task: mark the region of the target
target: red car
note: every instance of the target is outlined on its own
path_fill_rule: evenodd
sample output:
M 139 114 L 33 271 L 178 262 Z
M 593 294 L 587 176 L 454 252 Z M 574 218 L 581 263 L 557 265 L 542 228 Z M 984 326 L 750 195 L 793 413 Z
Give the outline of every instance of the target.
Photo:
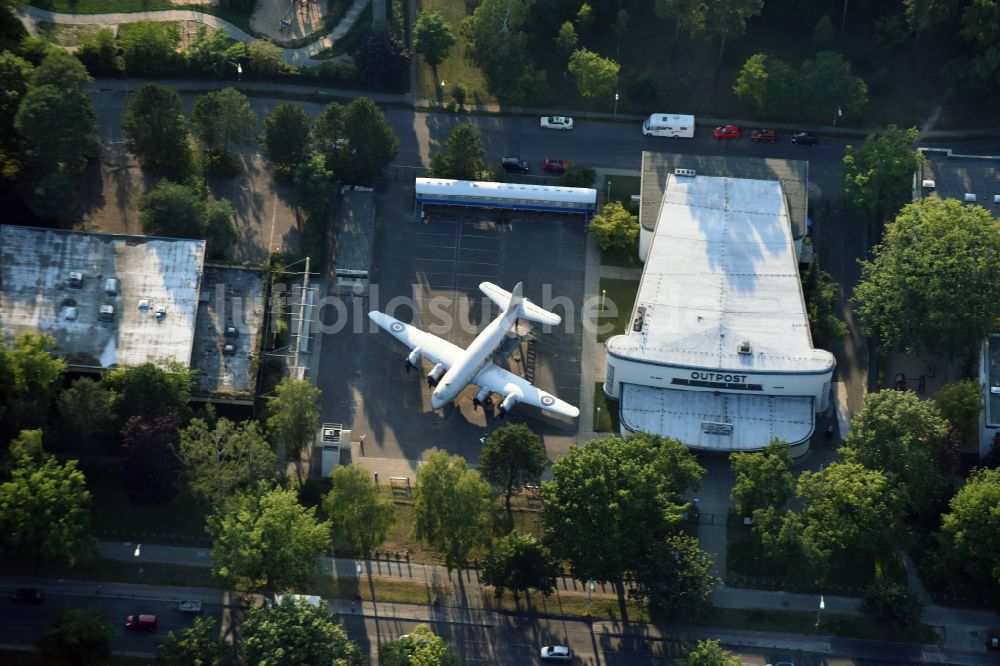
M 751 139 L 756 142 L 763 141 L 773 143 L 777 140 L 777 134 L 774 130 L 768 129 L 754 129 L 751 134 Z
M 544 159 L 543 167 L 543 171 L 551 173 L 560 174 L 565 173 L 568 169 L 570 165 L 569 161 L 560 159 L 550 158 Z
M 738 139 L 742 137 L 742 128 L 736 125 L 727 125 L 716 127 L 713 132 L 713 136 L 717 139 Z

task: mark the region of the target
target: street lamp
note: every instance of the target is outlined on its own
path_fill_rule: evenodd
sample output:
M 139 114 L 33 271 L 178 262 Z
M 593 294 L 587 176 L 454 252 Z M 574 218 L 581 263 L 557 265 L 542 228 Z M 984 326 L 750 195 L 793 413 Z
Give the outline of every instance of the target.
M 602 289 L 602 292 L 600 304 L 600 309 L 603 314 L 603 312 L 605 307 L 606 289 Z
M 139 558 L 141 554 L 141 543 L 139 543 L 138 545 L 137 543 L 135 550 L 134 549 L 133 555 L 135 558 Z M 140 566 L 138 570 L 139 574 L 143 572 L 143 567 Z
M 614 116 L 616 119 L 617 113 L 617 109 L 619 98 L 619 92 L 617 91 L 615 92 L 614 101 Z
M 817 612 L 817 616 L 815 628 L 818 633 L 821 623 L 821 613 L 825 608 L 825 603 L 824 596 L 821 594 L 818 608 Z
M 595 583 L 590 579 L 588 589 L 588 617 L 591 613 L 591 596 L 595 589 Z

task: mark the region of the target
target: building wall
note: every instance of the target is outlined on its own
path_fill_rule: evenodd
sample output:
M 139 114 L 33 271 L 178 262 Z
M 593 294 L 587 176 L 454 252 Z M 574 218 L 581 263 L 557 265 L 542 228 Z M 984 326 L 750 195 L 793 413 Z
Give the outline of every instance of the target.
M 828 407 L 833 368 L 819 374 L 797 374 L 791 373 L 769 374 L 722 370 L 718 368 L 698 368 L 662 365 L 620 358 L 608 354 L 604 391 L 607 396 L 616 400 L 620 399 L 622 383 L 662 388 L 762 395 L 813 396 L 817 414 L 825 412 Z

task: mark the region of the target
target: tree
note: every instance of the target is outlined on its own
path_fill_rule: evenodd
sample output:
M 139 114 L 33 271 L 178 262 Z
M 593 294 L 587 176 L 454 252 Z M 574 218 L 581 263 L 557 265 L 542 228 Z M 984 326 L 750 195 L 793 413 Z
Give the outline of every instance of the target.
M 410 633 L 399 638 L 379 646 L 379 666 L 458 666 L 459 660 L 450 647 L 441 637 L 437 636 L 428 624 L 419 624 Z
M 202 226 L 201 236 L 206 240 L 206 253 L 209 259 L 224 259 L 229 256 L 232 249 L 238 242 L 239 236 L 235 225 L 233 221 L 235 213 L 228 199 L 214 199 L 203 203 Z
M 113 627 L 100 613 L 86 609 L 70 607 L 62 607 L 56 613 L 50 623 L 46 625 L 38 642 L 38 646 L 44 663 L 74 666 L 104 666 L 110 662 L 112 657 L 112 643 Z
M 123 116 L 123 131 L 126 149 L 136 156 L 144 167 L 163 170 L 178 175 L 188 166 L 190 159 L 188 136 L 181 99 L 176 89 L 158 84 L 145 84 L 128 100 Z
M 269 588 L 280 590 L 309 587 L 319 572 L 320 557 L 326 553 L 330 544 L 330 524 L 317 520 L 314 509 L 300 506 L 295 489 L 269 488 L 265 482 L 259 482 L 257 488 L 232 495 L 209 519 L 208 530 L 214 540 L 211 552 L 213 574 L 223 583 L 242 591 Z
M 37 87 L 52 85 L 76 92 L 83 91 L 93 80 L 77 57 L 63 49 L 59 48 L 53 48 L 48 51 L 40 64 L 33 72 L 32 85 Z
M 794 544 L 801 554 L 802 562 L 815 582 L 824 581 L 829 571 L 830 561 L 834 553 L 849 550 L 875 552 L 886 546 L 888 539 L 887 529 L 897 524 L 896 500 L 892 496 L 891 486 L 881 471 L 866 468 L 855 462 L 835 462 L 816 472 L 805 471 L 798 477 L 797 494 L 803 506 L 800 513 L 790 512 L 784 516 L 781 539 L 787 544 Z M 770 539 L 762 534 L 766 548 Z
M 814 254 L 806 273 L 802 277 L 803 289 L 812 338 L 817 345 L 827 345 L 843 338 L 847 333 L 847 324 L 834 313 L 839 293 L 839 286 L 828 273 L 820 269 L 818 257 Z
M 872 261 L 862 261 L 862 278 L 854 293 L 857 311 L 868 334 L 878 331 L 881 345 L 886 349 L 901 347 L 910 352 L 930 349 L 954 355 L 970 353 L 988 332 L 995 330 L 1000 311 L 1000 273 L 992 268 L 1000 264 L 1000 236 L 990 212 L 976 205 L 963 205 L 960 201 L 925 198 L 904 206 L 895 220 L 886 225 L 882 243 L 874 248 Z
M 312 142 L 311 133 L 312 119 L 301 105 L 294 103 L 282 103 L 264 117 L 264 149 L 273 161 L 280 169 L 289 170 L 305 158 Z
M 48 83 L 32 85 L 22 99 L 17 111 L 14 124 L 20 139 L 23 162 L 41 175 L 58 170 L 70 176 L 82 172 L 89 160 L 100 155 L 100 145 L 96 131 L 97 121 L 89 94 L 79 81 L 89 78 L 82 64 L 75 60 L 77 71 L 68 66 L 59 50 L 53 50 L 40 65 L 39 70 L 48 62 L 57 61 L 61 73 L 67 75 L 66 85 Z
M 33 187 L 28 202 L 33 212 L 40 217 L 48 219 L 70 219 L 76 216 L 79 211 L 79 200 L 73 180 L 69 176 L 57 171 L 44 174 Z
M 973 0 L 964 7 L 961 18 L 962 28 L 961 34 L 964 38 L 975 43 L 981 49 L 987 49 L 1000 43 L 1000 6 L 991 0 Z
M 531 536 L 511 533 L 503 537 L 500 541 L 490 552 L 483 565 L 482 580 L 484 584 L 494 586 L 496 598 L 500 598 L 506 590 L 511 590 L 516 602 L 519 594 L 533 588 L 547 596 L 553 592 L 559 572 L 558 568 L 541 544 Z
M 722 582 L 711 573 L 713 562 L 711 556 L 700 548 L 697 538 L 682 534 L 674 534 L 647 550 L 634 572 L 635 586 L 628 592 L 631 598 L 645 602 L 652 613 L 669 619 L 698 617 L 710 608 L 713 589 Z
M 126 492 L 133 503 L 143 505 L 167 502 L 177 494 L 176 482 L 180 474 L 181 464 L 178 453 L 179 434 L 177 421 L 170 416 L 152 417 L 135 416 L 128 420 L 121 433 L 123 456 L 123 475 Z
M 583 97 L 608 97 L 618 84 L 619 64 L 613 60 L 604 58 L 586 49 L 576 49 L 569 59 L 568 70 L 576 79 L 578 90 Z
M 575 17 L 574 22 L 578 33 L 585 37 L 589 37 L 595 20 L 595 15 L 592 7 L 587 2 L 583 2 L 580 6 Z
M 487 542 L 491 516 L 490 488 L 477 471 L 469 469 L 463 457 L 452 460 L 444 450 L 433 453 L 418 470 L 414 492 L 414 520 L 413 533 L 416 538 L 443 552 L 448 569 L 464 567 L 473 549 Z
M 886 130 L 869 135 L 860 147 L 847 146 L 842 162 L 845 198 L 858 210 L 869 215 L 880 222 L 895 215 L 903 205 L 912 199 L 913 175 L 923 162 L 923 157 L 911 147 L 919 137 L 916 127 L 903 130 L 891 124 Z
M 947 585 L 955 592 L 972 593 L 979 597 L 996 600 L 1000 583 L 1000 553 L 995 546 L 1000 540 L 1000 513 L 997 509 L 1000 504 L 1000 469 L 978 469 L 973 472 L 968 481 L 949 502 L 949 512 L 943 515 L 941 529 L 938 534 L 940 554 L 938 566 Z
M 345 109 L 343 131 L 346 142 L 344 149 L 341 153 L 341 161 L 332 168 L 339 178 L 349 183 L 371 186 L 379 178 L 398 153 L 399 141 L 378 105 L 367 98 L 361 97 L 353 100 Z
M 760 14 L 763 4 L 763 0 L 705 0 L 706 10 L 704 15 L 711 18 L 703 23 L 701 34 L 712 37 L 718 37 L 720 41 L 719 60 L 722 60 L 725 47 L 728 38 L 741 36 L 746 31 L 746 20 Z
M 238 491 L 255 487 L 259 481 L 273 478 L 276 470 L 276 457 L 256 421 L 251 420 L 235 423 L 225 418 L 220 418 L 212 424 L 203 419 L 195 418 L 180 434 L 179 452 L 184 464 L 190 489 L 208 504 L 216 503 Z
M 212 28 L 203 24 L 198 27 L 184 51 L 189 66 L 193 71 L 212 76 L 221 77 L 235 73 L 234 61 L 244 56 L 246 52 L 246 47 L 229 36 L 224 30 Z
M 247 70 L 255 76 L 265 76 L 285 72 L 289 67 L 284 61 L 282 49 L 270 41 L 262 40 L 253 40 L 247 46 Z
M 804 62 L 800 71 L 800 96 L 802 110 L 811 117 L 818 120 L 833 119 L 842 113 L 849 116 L 860 112 L 867 103 L 867 87 L 864 81 L 852 74 L 849 62 L 839 53 L 824 51 L 818 53 L 811 59 Z
M 483 71 L 489 87 L 498 97 L 511 104 L 518 104 L 528 101 L 540 90 L 545 89 L 545 75 L 530 62 L 527 46 L 527 37 L 522 28 L 533 0 L 484 0 L 471 15 L 462 21 L 461 30 L 467 41 L 467 54 Z
M 344 107 L 336 102 L 331 102 L 325 106 L 315 122 L 313 132 L 314 150 L 324 158 L 325 169 L 334 170 L 344 159 L 344 153 L 347 140 L 344 133 Z
M 829 50 L 834 46 L 834 29 L 830 15 L 824 14 L 817 21 L 814 27 L 811 42 L 811 48 L 816 51 Z
M 232 87 L 201 94 L 195 99 L 192 120 L 197 134 L 205 147 L 211 152 L 224 157 L 228 155 L 229 144 L 233 142 L 248 142 L 253 138 L 257 123 L 257 115 L 250 106 L 247 97 Z
M 975 435 L 978 429 L 979 417 L 983 404 L 983 387 L 974 379 L 968 378 L 944 385 L 932 396 L 941 414 L 960 435 L 962 440 L 966 441 Z
M 324 508 L 330 519 L 334 535 L 338 535 L 352 547 L 355 552 L 367 557 L 384 542 L 395 520 L 394 504 L 390 498 L 382 495 L 379 488 L 367 470 L 353 465 L 337 468 L 333 473 L 330 492 L 324 497 Z
M 58 395 L 58 404 L 64 433 L 71 434 L 80 452 L 94 452 L 97 443 L 105 441 L 112 432 L 113 422 L 112 397 L 110 392 L 96 380 L 84 377 L 76 380 Z
M 307 381 L 286 377 L 276 386 L 274 396 L 268 397 L 267 408 L 267 428 L 275 444 L 283 447 L 287 458 L 299 462 L 303 451 L 312 440 L 319 426 L 319 411 L 318 402 L 322 392 Z
M 414 49 L 416 53 L 421 55 L 434 71 L 434 80 L 437 80 L 436 68 L 449 54 L 456 41 L 452 27 L 439 12 L 434 11 L 420 12 L 414 28 Z
M 162 179 L 139 200 L 139 219 L 144 232 L 152 235 L 187 238 L 202 238 L 204 206 L 199 192 L 190 185 L 172 182 L 166 179 Z
M 739 666 L 742 662 L 739 656 L 721 647 L 718 640 L 707 639 L 709 640 L 699 640 L 695 648 L 690 648 L 684 657 L 676 663 L 680 666 Z
M 127 75 L 140 77 L 170 72 L 176 68 L 179 57 L 177 50 L 180 44 L 181 37 L 178 25 L 171 22 L 142 21 L 119 25 L 119 45 L 121 49 Z
M 192 626 L 184 629 L 176 634 L 171 630 L 166 638 L 157 642 L 156 651 L 157 663 L 167 666 L 227 666 L 231 661 L 229 646 L 220 638 L 215 619 L 210 617 L 196 617 Z
M 511 502 L 512 496 L 524 489 L 526 485 L 539 483 L 541 475 L 548 462 L 541 439 L 524 424 L 509 423 L 497 429 L 487 437 L 478 462 L 478 468 L 482 478 L 502 494 L 509 519 L 513 525 Z
M 354 54 L 354 59 L 363 80 L 381 87 L 393 87 L 399 85 L 409 69 L 412 52 L 400 38 L 384 27 L 379 26 L 371 29 L 362 40 Z
M 193 372 L 177 362 L 170 362 L 160 365 L 148 363 L 130 368 L 118 368 L 108 371 L 103 378 L 104 385 L 111 391 L 113 407 L 120 423 L 124 424 L 131 416 L 172 416 L 181 424 L 186 423 L 190 413 L 188 403 L 194 383 Z
M 315 154 L 299 163 L 294 172 L 293 179 L 295 204 L 304 211 L 308 220 L 321 220 L 325 219 L 329 206 L 332 172 L 326 168 L 324 156 L 320 154 Z
M 907 586 L 882 580 L 875 583 L 866 590 L 859 609 L 868 618 L 880 624 L 893 627 L 910 627 L 920 623 L 923 611 L 923 604 L 914 592 L 910 590 Z
M 593 216 L 587 228 L 593 236 L 595 242 L 603 251 L 617 248 L 626 250 L 636 248 L 639 235 L 639 227 L 638 218 L 627 211 L 619 201 L 613 201 L 605 204 L 602 214 Z
M 52 354 L 55 343 L 54 337 L 46 333 L 27 331 L 18 336 L 11 347 L 0 337 L 0 415 L 4 418 L 0 421 L 6 430 L 4 440 L 19 430 L 39 427 L 46 417 L 56 383 L 61 379 L 66 370 L 66 362 Z
M 42 432 L 38 430 L 26 430 L 10 444 L 14 460 L 9 479 L 0 486 L 0 551 L 5 559 L 19 559 L 36 563 L 48 563 L 74 565 L 79 559 L 90 555 L 96 545 L 90 529 L 91 496 L 82 472 L 77 469 L 75 460 L 62 465 L 42 450 Z
M 105 27 L 99 29 L 96 33 L 84 40 L 75 53 L 76 57 L 82 62 L 92 76 L 99 77 L 118 76 L 124 69 L 124 59 L 119 55 L 114 31 Z
M 575 51 L 579 40 L 575 29 L 572 22 L 566 20 L 561 26 L 554 40 L 554 42 L 561 56 L 568 60 L 569 56 Z
M 323 600 L 318 607 L 287 595 L 278 603 L 268 608 L 256 608 L 251 610 L 243 628 L 243 653 L 245 663 L 272 666 L 299 666 L 303 664 L 346 666 L 361 666 L 368 661 L 357 645 L 348 638 L 346 633 L 330 612 Z
M 476 127 L 469 123 L 460 123 L 453 130 L 444 143 L 444 153 L 437 153 L 432 161 L 432 172 L 434 177 L 467 180 L 477 180 L 486 168 L 484 163 L 485 149 L 480 132 Z
M 638 567 L 648 545 L 663 541 L 678 522 L 685 503 L 679 495 L 685 487 L 697 487 L 704 471 L 683 444 L 672 439 L 640 434 L 626 439 L 612 438 L 590 441 L 584 447 L 572 447 L 568 454 L 556 460 L 552 467 L 553 479 L 542 484 L 543 513 L 542 520 L 546 543 L 556 558 L 569 561 L 576 579 L 620 583 L 625 573 Z
M 763 53 L 758 53 L 749 57 L 742 67 L 732 90 L 754 113 L 762 117 L 793 117 L 798 104 L 796 73 L 792 67 L 777 57 Z
M 792 461 L 787 442 L 774 438 L 761 452 L 739 452 L 731 455 L 730 463 L 735 476 L 735 483 L 730 493 L 739 516 L 751 516 L 755 510 L 768 507 L 782 507 L 794 492 L 795 484 L 791 471 Z
M 26 60 L 8 51 L 0 51 L 0 177 L 12 179 L 19 173 L 21 166 L 18 155 L 19 149 L 18 137 L 15 131 L 15 119 L 21 100 L 27 93 L 32 70 L 32 65 Z

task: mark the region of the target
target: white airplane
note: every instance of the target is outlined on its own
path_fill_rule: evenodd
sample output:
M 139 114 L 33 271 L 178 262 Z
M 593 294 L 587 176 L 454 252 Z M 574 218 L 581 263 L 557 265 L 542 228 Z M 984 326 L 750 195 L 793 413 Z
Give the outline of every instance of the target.
M 503 311 L 474 340 L 465 351 L 452 343 L 377 311 L 368 312 L 369 318 L 412 350 L 407 357 L 407 367 L 417 368 L 421 358 L 427 358 L 434 366 L 427 376 L 429 384 L 435 387 L 431 399 L 432 408 L 439 409 L 454 400 L 468 384 L 475 384 L 481 388 L 476 397 L 477 404 L 486 404 L 493 392 L 503 397 L 500 407 L 501 415 L 508 413 L 517 402 L 529 404 L 569 417 L 578 417 L 579 409 L 539 389 L 526 380 L 494 364 L 490 358 L 519 318 L 544 324 L 559 325 L 561 317 L 537 306 L 523 297 L 522 283 L 517 283 L 512 294 L 489 282 L 483 282 L 478 287 Z

